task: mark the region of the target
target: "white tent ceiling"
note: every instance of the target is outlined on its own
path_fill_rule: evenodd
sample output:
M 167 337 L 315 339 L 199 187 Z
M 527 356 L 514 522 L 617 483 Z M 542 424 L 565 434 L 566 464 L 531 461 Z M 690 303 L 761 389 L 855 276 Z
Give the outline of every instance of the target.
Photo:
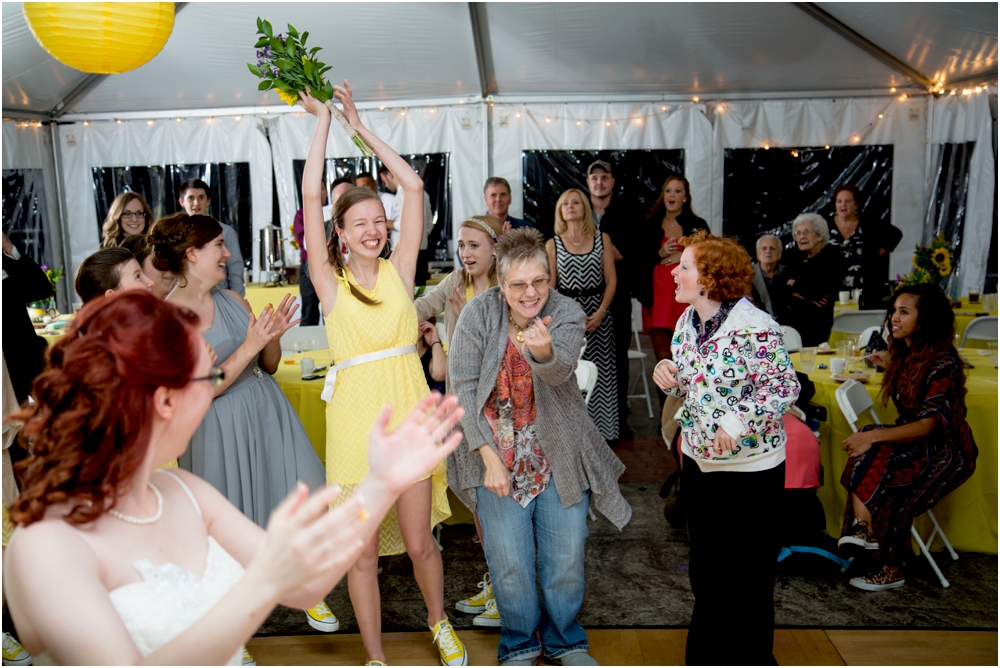
M 808 3 L 883 51 L 881 60 L 791 3 L 189 3 L 179 11 L 172 36 L 157 58 L 135 71 L 102 78 L 60 112 L 92 113 L 240 107 L 278 104 L 274 94 L 259 92 L 244 63 L 252 59 L 256 16 L 267 18 L 278 30 L 288 23 L 311 33 L 311 43 L 323 47 L 320 58 L 333 66 L 330 75 L 350 77 L 360 101 L 404 103 L 429 98 L 473 98 L 485 92 L 507 99 L 561 96 L 633 95 L 646 96 L 842 92 L 846 94 L 919 85 L 900 71 L 908 66 L 928 80 L 947 82 L 997 77 L 997 7 L 995 3 L 864 4 Z M 50 112 L 90 78 L 53 60 L 33 39 L 18 3 L 3 3 L 3 112 Z

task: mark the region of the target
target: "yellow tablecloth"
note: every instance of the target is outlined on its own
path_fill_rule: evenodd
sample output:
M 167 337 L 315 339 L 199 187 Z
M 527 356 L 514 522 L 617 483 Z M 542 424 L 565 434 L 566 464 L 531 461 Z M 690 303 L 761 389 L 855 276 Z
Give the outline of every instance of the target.
M 313 380 L 303 380 L 300 361 L 305 357 L 313 357 L 316 366 L 329 366 L 330 356 L 328 349 L 287 355 L 283 357 L 273 377 L 298 415 L 312 444 L 320 459 L 325 465 L 326 441 L 325 403 L 320 397 L 323 388 L 324 378 Z
M 966 403 L 969 423 L 979 450 L 976 470 L 972 477 L 940 502 L 933 512 L 956 550 L 994 554 L 998 552 L 998 381 L 997 369 L 989 365 L 987 357 L 978 356 L 974 349 L 963 353 L 976 368 L 968 370 Z M 830 369 L 818 369 L 808 375 L 817 389 L 811 403 L 827 408 L 828 420 L 820 425 L 820 440 L 825 481 L 818 494 L 826 513 L 828 531 L 834 536 L 839 536 L 848 493 L 839 481 L 849 457 L 842 449 L 842 442 L 852 433 L 836 402 L 835 391 L 839 384 L 832 379 Z M 891 423 L 899 416 L 891 402 L 883 407 L 879 398 L 882 374 L 875 374 L 865 387 L 876 402 L 875 410 L 883 423 Z M 930 524 L 924 516 L 915 523 L 925 537 L 930 531 Z M 799 353 L 790 355 L 794 366 L 800 368 Z M 829 364 L 830 356 L 818 356 L 818 364 Z M 867 412 L 858 423 L 859 428 L 869 422 Z M 937 541 L 932 549 L 942 549 L 941 543 Z
M 247 284 L 245 288 L 245 298 L 249 303 L 254 314 L 259 315 L 265 306 L 269 303 L 276 308 L 286 293 L 296 297 L 300 294 L 298 285 L 283 285 L 276 287 L 266 287 L 262 284 Z M 301 308 L 296 313 L 296 318 L 301 311 Z
M 971 321 L 977 317 L 984 315 L 997 316 L 998 310 L 986 311 L 982 302 L 975 304 L 971 304 L 967 297 L 961 299 L 962 307 L 954 310 L 956 320 L 955 325 L 956 331 L 955 346 L 961 343 L 963 333 Z M 834 310 L 835 315 L 847 311 L 858 311 L 858 304 L 854 302 L 843 303 L 839 301 L 835 303 Z M 843 338 L 843 333 L 833 332 L 828 340 L 832 346 L 838 339 Z M 978 347 L 985 347 L 984 344 Z

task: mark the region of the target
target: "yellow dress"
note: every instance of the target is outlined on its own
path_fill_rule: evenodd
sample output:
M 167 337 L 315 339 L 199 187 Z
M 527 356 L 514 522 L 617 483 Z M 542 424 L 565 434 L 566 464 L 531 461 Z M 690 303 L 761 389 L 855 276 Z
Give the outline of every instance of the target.
M 341 501 L 349 497 L 368 472 L 368 440 L 371 429 L 386 403 L 394 408 L 390 428 L 394 429 L 429 391 L 418 355 L 412 353 L 378 360 L 350 367 L 338 372 L 332 398 L 326 409 L 326 454 L 327 482 L 339 484 L 343 489 Z M 381 303 L 372 306 L 361 303 L 341 281 L 335 306 L 324 319 L 332 360 L 342 361 L 359 355 L 416 343 L 418 332 L 416 310 L 391 262 L 380 258 L 378 276 L 374 290 L 368 290 L 358 285 L 350 271 L 345 269 L 346 277 L 366 296 Z M 442 461 L 432 473 L 431 528 L 452 514 L 447 497 L 446 464 Z M 405 548 L 400 534 L 396 510 L 394 505 L 381 524 L 379 555 L 403 554 Z

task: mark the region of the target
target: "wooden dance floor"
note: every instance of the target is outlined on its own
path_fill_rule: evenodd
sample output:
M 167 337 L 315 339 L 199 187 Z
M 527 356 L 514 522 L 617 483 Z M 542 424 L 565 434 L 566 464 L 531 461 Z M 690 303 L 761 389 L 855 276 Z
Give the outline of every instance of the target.
M 774 654 L 780 665 L 996 665 L 998 653 L 997 631 L 869 630 L 778 629 L 775 636 Z M 683 665 L 686 629 L 588 629 L 591 654 L 603 665 Z M 325 635 L 256 637 L 247 645 L 259 665 L 362 665 L 365 657 L 360 634 L 334 634 Z M 383 645 L 390 665 L 441 665 L 429 633 L 389 633 L 383 635 Z M 495 665 L 498 631 L 458 631 L 469 652 L 469 665 Z

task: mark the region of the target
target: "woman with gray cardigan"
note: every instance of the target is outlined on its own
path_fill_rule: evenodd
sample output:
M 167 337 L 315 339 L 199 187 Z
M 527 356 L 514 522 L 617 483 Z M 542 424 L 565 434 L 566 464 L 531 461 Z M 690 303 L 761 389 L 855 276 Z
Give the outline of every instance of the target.
M 625 470 L 591 420 L 576 381 L 575 369 L 584 338 L 585 315 L 576 301 L 549 289 L 550 267 L 541 234 L 530 227 L 507 232 L 496 246 L 498 285 L 467 304 L 457 322 L 449 354 L 450 387 L 467 413 L 462 423 L 466 441 L 448 460 L 449 487 L 479 516 L 484 532 L 484 546 L 502 623 L 497 660 L 504 665 L 535 665 L 540 654 L 562 665 L 597 665 L 589 654 L 586 633 L 576 618 L 584 597 L 584 556 L 590 502 L 620 530 L 631 518 L 631 509 L 620 493 L 617 480 Z M 541 606 L 535 579 L 540 577 L 542 593 Z

